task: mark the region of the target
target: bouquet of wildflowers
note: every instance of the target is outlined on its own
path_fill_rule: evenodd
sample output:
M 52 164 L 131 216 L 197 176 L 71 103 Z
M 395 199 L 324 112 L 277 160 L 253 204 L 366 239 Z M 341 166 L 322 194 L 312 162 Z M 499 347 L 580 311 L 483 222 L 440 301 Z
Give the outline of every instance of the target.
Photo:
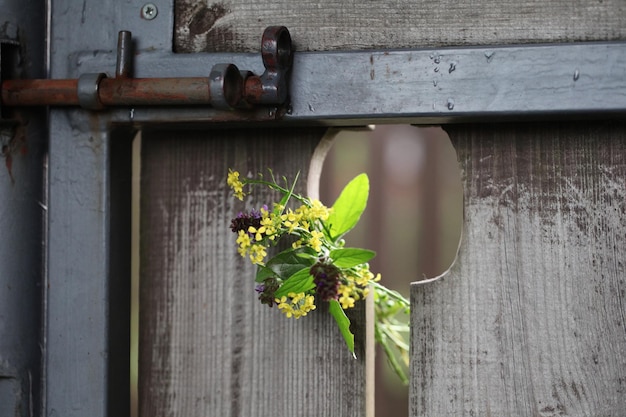
M 231 223 L 231 230 L 237 234 L 238 253 L 257 265 L 256 288 L 260 302 L 270 307 L 275 306 L 288 318 L 300 319 L 316 308 L 316 303 L 329 302 L 329 311 L 335 320 L 350 352 L 354 355 L 354 336 L 350 329 L 350 321 L 344 312 L 373 292 L 375 305 L 375 339 L 382 347 L 394 371 L 407 383 L 406 370 L 408 363 L 408 324 L 409 302 L 397 292 L 388 289 L 379 283 L 381 277 L 371 272 L 368 262 L 375 256 L 375 252 L 366 249 L 346 247 L 343 236 L 357 224 L 366 206 L 369 192 L 369 180 L 365 174 L 358 175 L 345 187 L 332 207 L 327 207 L 318 200 L 305 197 L 294 192 L 297 176 L 291 185 L 283 177 L 284 185 L 280 185 L 275 179 L 271 170 L 269 180 L 264 179 L 260 174 L 258 178 L 240 178 L 240 173 L 229 169 L 227 181 L 236 198 L 243 200 L 251 186 L 265 186 L 276 191 L 280 198 L 271 208 L 266 205 L 258 209 L 240 213 Z M 268 249 L 284 239 L 292 243 L 288 248 L 268 259 Z

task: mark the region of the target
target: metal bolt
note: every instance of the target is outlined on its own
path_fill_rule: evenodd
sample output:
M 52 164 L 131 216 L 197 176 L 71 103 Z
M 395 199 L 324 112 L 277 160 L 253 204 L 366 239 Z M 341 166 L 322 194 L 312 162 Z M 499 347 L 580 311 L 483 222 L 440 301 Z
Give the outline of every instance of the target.
M 141 12 L 141 17 L 144 19 L 149 20 L 153 20 L 158 14 L 158 9 L 155 4 L 151 3 L 147 3 L 142 7 Z

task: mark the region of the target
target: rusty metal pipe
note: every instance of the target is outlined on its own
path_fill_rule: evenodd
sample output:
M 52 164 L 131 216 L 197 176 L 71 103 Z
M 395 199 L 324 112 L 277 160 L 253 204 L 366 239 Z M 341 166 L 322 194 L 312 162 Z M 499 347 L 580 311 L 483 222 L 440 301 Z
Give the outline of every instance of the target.
M 105 106 L 130 106 L 153 105 L 206 105 L 212 103 L 209 88 L 209 78 L 203 77 L 197 78 L 171 78 L 137 79 L 106 78 L 101 81 L 99 87 L 99 96 L 101 103 Z
M 143 79 L 121 78 L 105 78 L 100 81 L 98 88 L 98 95 L 101 103 L 105 106 L 174 105 L 206 105 L 212 103 L 209 88 L 209 77 L 195 77 L 193 78 L 165 78 Z M 3 80 L 1 87 L 2 106 L 75 106 L 79 105 L 77 90 L 78 81 L 74 79 L 48 80 Z
M 98 100 L 104 107 L 112 106 L 205 105 L 213 105 L 210 89 L 211 78 L 207 77 L 167 78 L 102 78 L 94 88 L 97 92 Z M 46 80 L 4 80 L 1 85 L 1 102 L 3 106 L 76 106 L 80 105 L 78 90 L 78 80 L 74 79 Z M 228 105 L 235 106 L 241 99 L 243 95 L 243 81 L 236 67 L 232 66 L 224 71 L 224 76 L 217 90 L 223 96 L 222 100 Z M 247 96 L 253 96 L 260 93 L 256 92 Z M 249 77 L 256 80 L 258 84 L 258 77 Z
M 96 111 L 112 106 L 147 106 L 210 105 L 218 109 L 249 108 L 256 104 L 283 104 L 287 98 L 287 79 L 286 74 L 292 64 L 291 38 L 287 29 L 281 26 L 273 26 L 266 29 L 262 38 L 262 59 L 266 70 L 263 75 L 258 76 L 249 71 L 241 71 L 233 64 L 215 64 L 208 77 L 172 78 L 132 78 L 132 34 L 128 31 L 122 31 L 118 34 L 117 57 L 115 78 L 108 78 L 104 72 L 82 74 L 78 79 L 45 80 L 3 80 L 0 85 L 0 105 L 11 107 L 34 106 L 80 106 L 85 109 Z
M 98 92 L 101 103 L 106 106 L 147 105 L 173 105 L 210 104 L 210 94 L 208 84 L 208 78 L 204 77 L 192 78 L 135 79 L 117 78 L 106 78 L 100 81 Z M 74 106 L 79 105 L 77 90 L 77 80 L 69 79 L 67 80 L 6 80 L 2 82 L 2 105 L 7 106 Z
M 79 103 L 77 91 L 78 79 L 60 79 L 56 80 L 38 79 L 32 79 L 30 80 L 3 80 L 1 86 L 1 102 L 3 106 L 78 106 Z
M 45 80 L 3 80 L 0 86 L 1 105 L 10 107 L 33 106 L 80 106 L 88 110 L 100 110 L 110 106 L 147 106 L 210 105 L 218 109 L 249 108 L 256 104 L 283 104 L 287 98 L 287 74 L 292 64 L 291 38 L 287 29 L 281 26 L 273 26 L 266 29 L 262 38 L 262 59 L 266 70 L 263 75 L 258 76 L 249 71 L 240 71 L 234 64 L 217 64 L 212 67 L 209 77 L 167 78 L 132 78 L 132 37 L 129 31 L 119 31 L 117 50 L 117 60 L 115 78 L 108 78 L 104 72 L 82 74 L 78 79 Z

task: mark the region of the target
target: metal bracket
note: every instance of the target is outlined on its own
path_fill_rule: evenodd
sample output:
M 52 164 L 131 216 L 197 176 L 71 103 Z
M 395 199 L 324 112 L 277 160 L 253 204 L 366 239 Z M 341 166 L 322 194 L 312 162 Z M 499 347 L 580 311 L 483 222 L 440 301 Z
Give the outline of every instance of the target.
M 216 109 L 227 110 L 238 108 L 251 108 L 257 105 L 279 105 L 284 103 L 288 96 L 287 74 L 291 68 L 293 52 L 290 35 L 286 27 L 279 26 L 267 27 L 262 36 L 262 60 L 266 71 L 261 75 L 256 75 L 251 71 L 240 71 L 234 64 L 220 63 L 213 66 L 208 77 L 164 78 L 131 78 L 132 39 L 130 31 L 121 31 L 118 38 L 116 70 L 116 77 L 108 78 L 104 72 L 81 74 L 78 79 L 58 80 L 3 80 L 1 87 L 2 106 L 80 106 L 85 109 L 94 111 L 116 106 L 173 106 L 210 105 Z

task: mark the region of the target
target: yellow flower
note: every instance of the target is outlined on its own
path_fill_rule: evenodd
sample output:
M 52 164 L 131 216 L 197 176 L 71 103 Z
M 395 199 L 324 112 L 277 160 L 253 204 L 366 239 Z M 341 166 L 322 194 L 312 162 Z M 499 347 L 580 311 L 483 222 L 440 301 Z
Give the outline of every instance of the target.
M 239 179 L 239 175 L 240 175 L 238 171 L 234 171 L 229 168 L 227 179 L 227 185 L 232 189 L 235 197 L 242 201 L 245 195 L 243 191 L 243 183 Z
M 340 303 L 350 306 L 352 302 L 350 298 L 356 301 L 358 301 L 367 297 L 370 291 L 368 286 L 371 282 L 375 282 L 381 280 L 381 275 L 377 273 L 376 277 L 369 269 L 368 265 L 364 264 L 345 274 L 346 281 L 339 289 L 339 293 L 344 297 L 342 301 L 340 298 Z
M 281 216 L 282 224 L 288 229 L 288 233 L 292 233 L 299 225 L 299 222 L 302 216 L 301 213 L 295 212 L 290 209 L 286 213 Z
M 266 231 L 266 228 L 263 226 L 259 227 L 258 229 L 252 226 L 250 226 L 248 230 L 248 232 L 254 234 L 255 236 L 255 240 L 258 241 L 262 240 L 263 238 L 263 233 L 267 232 Z
M 303 305 L 303 309 L 306 309 L 307 311 L 311 311 L 315 309 L 316 309 L 316 307 L 314 303 L 315 299 L 313 295 L 308 295 L 305 297 L 305 301 Z
M 239 230 L 238 235 L 236 242 L 239 246 L 238 251 L 242 257 L 245 257 L 248 251 L 248 249 L 251 245 L 251 241 L 250 237 L 245 231 L 241 230 Z
M 375 276 L 370 270 L 368 266 L 359 266 L 356 270 L 355 274 L 350 277 L 356 284 L 363 287 L 367 285 L 371 281 L 376 282 L 380 281 L 381 277 L 380 273 Z
M 249 256 L 251 261 L 253 264 L 262 265 L 265 257 L 267 254 L 265 246 L 256 244 L 255 244 L 250 247 L 250 252 Z
M 315 231 L 311 231 L 311 237 L 308 243 L 311 248 L 318 252 L 321 251 L 322 246 L 322 242 L 321 238 L 323 237 L 323 233 L 318 231 L 313 230 Z
M 293 308 L 292 308 L 290 303 L 287 302 L 287 298 L 288 297 L 284 296 L 279 299 L 278 298 L 274 299 L 278 306 L 278 309 L 282 312 L 288 317 L 286 318 L 291 318 L 293 315 Z
M 307 315 L 308 313 L 316 308 L 314 301 L 314 296 L 305 294 L 304 292 L 296 293 L 291 292 L 287 295 L 280 298 L 276 298 L 275 301 L 278 305 L 278 309 L 289 318 L 293 317 L 298 319 Z
M 353 296 L 357 294 L 357 289 L 353 281 L 348 280 L 348 284 L 341 284 L 338 289 L 339 296 L 338 300 L 342 306 L 343 309 L 351 308 L 354 307 L 355 301 L 355 297 Z
M 323 221 L 327 220 L 331 211 L 325 206 L 317 199 L 313 199 L 311 202 L 311 206 L 309 209 L 309 216 L 312 220 L 319 219 Z
M 261 208 L 261 213 L 260 226 L 258 227 L 250 226 L 247 231 L 252 234 L 257 242 L 263 240 L 266 235 L 270 240 L 275 240 L 277 230 L 275 226 L 276 222 L 280 223 L 280 220 L 275 220 L 278 219 L 274 215 L 269 213 L 265 208 Z
M 310 229 L 310 223 L 307 221 L 303 220 L 300 225 L 301 225 L 301 228 L 307 231 L 311 230 Z
M 291 302 L 294 304 L 298 303 L 301 299 L 303 299 L 305 294 L 303 293 L 297 293 L 292 292 L 288 293 L 288 295 L 292 300 Z
M 355 303 L 355 299 L 352 297 L 346 295 L 342 295 L 339 299 L 339 301 L 341 305 L 344 310 L 350 308 L 354 307 Z
M 270 238 L 268 239 L 274 240 L 275 238 L 276 228 L 274 224 L 273 216 L 267 215 L 267 216 L 262 218 L 261 221 L 261 228 L 265 230 L 264 233 Z

